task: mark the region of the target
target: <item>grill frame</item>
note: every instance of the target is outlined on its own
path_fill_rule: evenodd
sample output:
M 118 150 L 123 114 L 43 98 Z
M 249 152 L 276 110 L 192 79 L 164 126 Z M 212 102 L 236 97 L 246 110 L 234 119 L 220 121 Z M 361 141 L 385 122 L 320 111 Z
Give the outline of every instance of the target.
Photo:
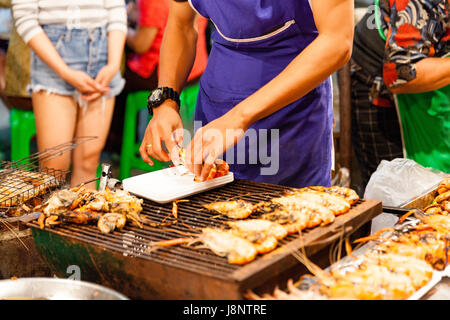
M 225 257 L 218 257 L 207 249 L 197 249 L 178 246 L 160 249 L 149 254 L 143 254 L 139 250 L 139 245 L 145 246 L 150 241 L 165 240 L 184 236 L 174 232 L 160 230 L 146 226 L 142 229 L 128 224 L 122 231 L 115 231 L 111 234 L 105 235 L 100 233 L 95 226 L 66 225 L 40 231 L 36 222 L 27 223 L 33 230 L 34 237 L 41 238 L 46 231 L 52 234 L 52 240 L 78 244 L 93 252 L 90 258 L 98 268 L 98 254 L 108 251 L 114 261 L 119 260 L 133 270 L 125 271 L 119 268 L 115 271 L 118 276 L 110 276 L 117 280 L 109 285 L 118 289 L 123 285 L 116 287 L 121 277 L 134 277 L 148 284 L 153 289 L 136 292 L 124 292 L 131 298 L 174 299 L 239 299 L 246 289 L 255 288 L 267 280 L 276 277 L 299 263 L 291 254 L 291 250 L 298 250 L 304 243 L 308 256 L 313 255 L 337 240 L 336 235 L 341 235 L 343 226 L 347 226 L 343 233 L 347 236 L 380 213 L 382 209 L 380 201 L 364 200 L 355 205 L 349 212 L 336 218 L 335 222 L 327 226 L 314 228 L 304 232 L 302 240 L 292 234 L 282 241 L 277 249 L 263 256 L 258 256 L 254 261 L 242 266 L 230 265 Z M 203 203 L 228 199 L 230 196 L 254 202 L 265 200 L 281 194 L 290 188 L 281 186 L 240 180 L 236 181 L 221 188 L 189 197 L 189 202 L 178 204 L 180 221 L 168 228 L 184 232 L 188 229 L 183 224 L 202 226 L 218 225 L 230 219 L 212 214 L 206 211 L 197 211 Z M 145 200 L 142 215 L 146 218 L 151 218 L 153 222 L 162 221 L 166 217 L 171 215 L 172 204 L 163 205 Z M 153 275 L 171 274 L 170 278 L 164 282 L 151 276 L 135 274 L 136 270 L 152 270 Z M 107 285 L 102 275 L 103 269 L 93 281 Z M 58 249 L 50 249 L 52 243 L 42 243 L 42 251 L 53 251 Z M 175 279 L 180 279 L 180 275 L 185 275 L 182 286 Z M 60 265 L 51 256 L 46 258 L 52 260 L 49 264 Z M 133 232 L 135 236 L 134 242 L 129 238 Z M 195 281 L 186 281 L 186 277 L 196 279 Z M 124 245 L 129 246 L 131 250 L 125 250 Z M 229 287 L 228 291 L 223 290 L 224 287 Z M 165 282 L 172 283 L 170 287 Z M 86 262 L 78 261 L 81 265 Z M 135 237 L 142 237 L 144 241 Z

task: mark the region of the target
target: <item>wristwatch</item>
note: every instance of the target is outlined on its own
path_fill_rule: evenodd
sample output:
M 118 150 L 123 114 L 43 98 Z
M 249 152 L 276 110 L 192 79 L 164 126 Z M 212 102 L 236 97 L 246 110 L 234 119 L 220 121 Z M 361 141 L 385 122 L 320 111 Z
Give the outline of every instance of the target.
M 160 87 L 152 91 L 148 98 L 147 105 L 148 111 L 150 115 L 153 115 L 153 109 L 159 106 L 165 101 L 168 99 L 170 99 L 174 101 L 180 106 L 180 99 L 179 95 L 174 89 L 167 87 Z

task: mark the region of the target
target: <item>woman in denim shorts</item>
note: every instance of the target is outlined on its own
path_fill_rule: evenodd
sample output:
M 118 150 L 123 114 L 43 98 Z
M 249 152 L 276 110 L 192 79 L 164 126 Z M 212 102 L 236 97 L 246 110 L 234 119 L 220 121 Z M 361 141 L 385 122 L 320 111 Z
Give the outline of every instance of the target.
M 96 139 L 77 146 L 72 153 L 68 152 L 59 157 L 46 161 L 43 165 L 57 169 L 67 170 L 72 162 L 72 174 L 71 185 L 74 186 L 96 177 L 96 170 L 109 130 L 113 112 L 115 98 L 122 90 L 124 82 L 119 72 L 127 30 L 124 0 L 110 0 L 72 1 L 67 7 L 59 1 L 25 0 L 13 0 L 13 11 L 17 29 L 20 34 L 32 49 L 31 62 L 31 82 L 28 88 L 31 93 L 36 124 L 38 147 L 39 151 L 70 141 L 75 137 L 88 136 L 96 136 Z M 29 23 L 30 20 L 37 21 L 38 25 Z

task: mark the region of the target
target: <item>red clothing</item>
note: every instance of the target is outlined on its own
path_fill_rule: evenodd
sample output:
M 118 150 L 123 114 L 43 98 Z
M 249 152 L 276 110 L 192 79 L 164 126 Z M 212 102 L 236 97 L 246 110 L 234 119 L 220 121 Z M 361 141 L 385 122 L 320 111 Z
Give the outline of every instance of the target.
M 153 73 L 155 68 L 159 62 L 159 55 L 165 27 L 167 22 L 169 11 L 169 0 L 138 0 L 138 7 L 139 12 L 138 23 L 139 27 L 154 27 L 158 28 L 158 32 L 148 52 L 141 54 L 132 54 L 127 62 L 130 69 L 138 74 L 142 77 L 147 78 Z M 197 52 L 194 65 L 188 80 L 191 80 L 201 75 L 205 70 L 208 56 L 206 48 L 206 43 L 205 32 L 208 20 L 200 16 L 198 24 L 198 33 Z

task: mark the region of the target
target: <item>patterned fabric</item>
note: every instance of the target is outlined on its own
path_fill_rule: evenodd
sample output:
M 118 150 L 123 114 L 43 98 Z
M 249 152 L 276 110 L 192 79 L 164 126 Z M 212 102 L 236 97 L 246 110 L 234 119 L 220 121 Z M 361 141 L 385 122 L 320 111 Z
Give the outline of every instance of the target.
M 449 16 L 450 2 L 447 0 L 382 0 L 380 4 L 382 16 L 384 22 L 383 27 L 387 40 L 385 52 L 385 59 L 383 67 L 383 75 L 384 83 L 389 87 L 405 83 L 416 78 L 416 73 L 415 64 L 421 60 L 428 57 L 442 57 L 450 51 L 450 23 Z
M 449 18 L 450 0 L 380 0 L 380 5 L 382 20 L 382 28 L 387 39 L 385 49 L 383 64 L 378 75 L 371 75 L 353 60 L 352 65 L 352 75 L 359 78 L 371 88 L 369 92 L 369 99 L 372 104 L 381 107 L 393 107 L 394 103 L 392 95 L 388 88 L 416 79 L 416 64 L 421 60 L 428 57 L 442 57 L 450 52 L 450 22 Z

